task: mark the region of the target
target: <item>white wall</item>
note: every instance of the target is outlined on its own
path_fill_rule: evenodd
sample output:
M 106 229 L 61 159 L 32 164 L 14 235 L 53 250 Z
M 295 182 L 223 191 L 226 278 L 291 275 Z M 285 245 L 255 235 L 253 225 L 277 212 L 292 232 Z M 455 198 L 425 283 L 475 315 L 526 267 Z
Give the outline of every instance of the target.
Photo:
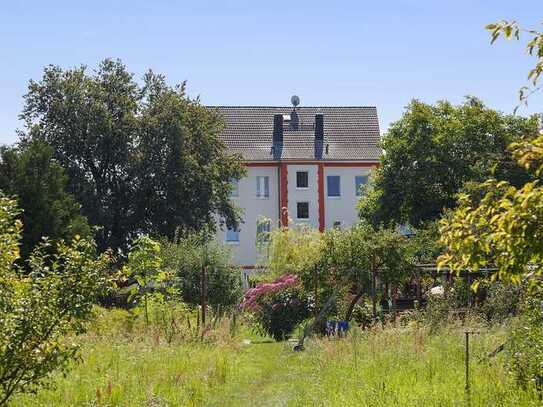
M 288 165 L 288 205 L 289 215 L 295 223 L 306 223 L 315 228 L 319 228 L 318 205 L 318 165 Z M 307 171 L 309 181 L 307 189 L 298 189 L 296 186 L 296 171 Z M 303 220 L 297 219 L 297 202 L 309 202 L 309 220 Z
M 356 206 L 359 197 L 356 196 L 355 183 L 355 176 L 362 175 L 369 175 L 370 168 L 344 167 L 336 167 L 326 166 L 324 169 L 324 186 L 325 194 L 324 198 L 325 204 L 325 229 L 333 227 L 335 221 L 341 221 L 341 227 L 346 228 L 351 226 L 358 221 L 358 213 Z M 327 184 L 326 176 L 340 176 L 340 197 L 328 197 Z
M 273 229 L 279 225 L 279 167 L 248 167 L 246 177 L 239 181 L 239 197 L 232 199 L 236 205 L 243 209 L 243 222 L 240 226 L 240 239 L 239 244 L 225 242 L 225 229 L 219 230 L 217 236 L 218 242 L 223 242 L 232 249 L 235 263 L 242 265 L 255 265 L 258 260 L 256 240 L 257 219 L 261 216 L 271 219 Z M 347 228 L 358 222 L 358 213 L 356 206 L 358 199 L 355 188 L 355 175 L 368 175 L 371 169 L 366 167 L 341 167 L 325 166 L 324 171 L 324 177 L 325 228 L 332 228 L 335 221 L 340 221 L 342 227 Z M 289 215 L 295 223 L 306 223 L 313 227 L 318 229 L 319 225 L 318 185 L 318 165 L 288 165 L 288 205 Z M 268 199 L 260 199 L 256 197 L 256 176 L 269 176 L 270 195 Z M 328 197 L 326 175 L 339 175 L 341 196 L 337 198 Z M 296 204 L 300 201 L 309 201 L 309 219 L 305 221 L 296 219 Z M 296 171 L 308 171 L 309 184 L 307 189 L 296 189 Z
M 219 242 L 223 242 L 231 248 L 233 252 L 235 263 L 242 265 L 254 265 L 257 261 L 256 239 L 257 221 L 260 215 L 261 216 L 271 219 L 273 228 L 277 227 L 279 220 L 279 190 L 278 167 L 247 167 L 247 176 L 239 181 L 239 196 L 231 198 L 234 203 L 243 210 L 243 221 L 240 225 L 239 244 L 224 241 L 226 233 L 224 228 L 217 233 L 217 238 Z M 256 198 L 256 176 L 269 176 L 269 199 Z

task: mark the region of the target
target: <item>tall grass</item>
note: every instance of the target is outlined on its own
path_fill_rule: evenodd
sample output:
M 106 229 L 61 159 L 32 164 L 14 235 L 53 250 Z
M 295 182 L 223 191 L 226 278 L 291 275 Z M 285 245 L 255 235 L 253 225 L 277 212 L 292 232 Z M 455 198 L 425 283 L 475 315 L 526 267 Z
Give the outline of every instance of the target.
M 15 406 L 320 406 L 457 406 L 470 404 L 474 406 L 522 406 L 541 405 L 537 395 L 531 390 L 519 389 L 508 374 L 500 355 L 487 361 L 478 360 L 502 343 L 505 332 L 502 328 L 483 329 L 472 341 L 471 392 L 469 400 L 464 392 L 463 327 L 453 324 L 431 335 L 423 326 L 374 328 L 366 331 L 353 330 L 347 338 L 338 340 L 314 339 L 307 342 L 305 352 L 293 352 L 289 343 L 278 343 L 254 336 L 244 329 L 235 337 L 230 337 L 227 322 L 219 323 L 208 342 L 184 339 L 170 344 L 154 332 L 132 322 L 128 330 L 126 315 L 121 311 L 104 311 L 90 332 L 83 339 L 83 360 L 65 377 L 56 377 L 56 388 L 20 397 L 13 402 Z

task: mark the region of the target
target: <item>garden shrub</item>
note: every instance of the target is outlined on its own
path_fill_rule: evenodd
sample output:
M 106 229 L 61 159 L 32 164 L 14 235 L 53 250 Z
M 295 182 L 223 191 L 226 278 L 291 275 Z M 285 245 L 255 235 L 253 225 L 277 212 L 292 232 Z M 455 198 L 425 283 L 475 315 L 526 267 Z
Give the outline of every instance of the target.
M 174 277 L 174 285 L 179 291 L 183 302 L 190 305 L 199 305 L 201 301 L 202 289 L 202 268 L 207 267 L 207 301 L 214 311 L 223 311 L 237 305 L 243 294 L 240 268 L 232 264 L 230 251 L 213 240 L 209 240 L 200 234 L 195 234 L 172 242 L 162 240 L 160 255 L 162 259 L 162 268 Z
M 451 317 L 458 317 L 457 310 L 465 309 L 467 302 L 466 285 L 464 279 L 455 279 L 453 283 L 444 288 L 443 294 L 428 294 L 426 306 L 423 313 L 423 320 L 431 329 L 435 329 L 447 323 Z
M 109 252 L 97 257 L 94 243 L 77 237 L 69 244 L 61 240 L 52 245 L 46 239 L 34 249 L 27 261 L 27 270 L 19 266 L 22 225 L 18 219 L 19 211 L 14 200 L 3 197 L 0 192 L 0 405 L 6 405 L 12 396 L 18 393 L 36 392 L 40 388 L 51 384 L 50 379 L 54 371 L 67 372 L 72 361 L 77 360 L 79 347 L 72 337 L 86 332 L 88 322 L 94 318 L 93 307 L 99 294 L 110 287 L 112 283 L 109 276 L 112 258 Z
M 519 383 L 524 387 L 534 385 L 541 393 L 543 389 L 543 305 L 543 292 L 541 289 L 536 292 L 528 293 L 524 296 L 520 309 L 521 316 L 515 321 L 511 333 L 511 335 L 506 347 L 510 368 Z
M 289 337 L 296 325 L 308 318 L 311 314 L 310 304 L 309 300 L 301 290 L 289 289 L 272 295 L 269 302 L 263 305 L 261 323 L 266 332 L 276 340 L 281 340 Z
M 480 285 L 478 291 L 483 289 L 485 297 L 479 307 L 480 312 L 482 316 L 488 322 L 497 323 L 501 323 L 514 316 L 518 313 L 523 288 L 521 285 L 511 284 L 506 284 L 498 282 L 492 282 L 484 285 Z
M 467 307 L 468 300 L 466 280 L 462 278 L 456 278 L 452 284 L 446 289 L 442 295 L 428 295 L 428 300 L 423 315 L 423 320 L 432 328 L 442 325 L 452 319 L 464 318 L 468 312 L 470 317 L 478 319 L 485 323 L 501 323 L 517 314 L 522 289 L 520 285 L 499 282 L 481 281 L 476 291 L 471 293 L 472 297 L 472 307 Z
M 279 341 L 288 338 L 298 324 L 307 319 L 312 315 L 314 305 L 311 298 L 304 292 L 300 284 L 297 276 L 292 274 L 286 274 L 269 283 L 262 283 L 253 288 L 248 290 L 241 304 L 241 309 L 251 312 L 259 326 L 264 332 Z
M 367 294 L 358 300 L 358 302 L 352 307 L 351 318 L 353 323 L 362 327 L 367 327 L 371 325 L 373 321 L 372 304 L 371 299 Z M 344 319 L 348 309 L 351 305 L 352 300 L 354 296 L 352 293 L 347 293 L 337 300 L 334 305 L 331 306 L 327 317 L 339 320 L 343 320 Z

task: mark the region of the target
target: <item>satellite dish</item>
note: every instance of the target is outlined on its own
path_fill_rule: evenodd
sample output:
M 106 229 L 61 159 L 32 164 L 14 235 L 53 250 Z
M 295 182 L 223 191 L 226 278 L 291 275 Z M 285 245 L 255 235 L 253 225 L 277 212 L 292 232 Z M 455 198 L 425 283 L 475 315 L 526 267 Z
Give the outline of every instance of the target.
M 291 102 L 294 107 L 297 107 L 300 103 L 300 99 L 297 95 L 293 95 L 291 98 Z

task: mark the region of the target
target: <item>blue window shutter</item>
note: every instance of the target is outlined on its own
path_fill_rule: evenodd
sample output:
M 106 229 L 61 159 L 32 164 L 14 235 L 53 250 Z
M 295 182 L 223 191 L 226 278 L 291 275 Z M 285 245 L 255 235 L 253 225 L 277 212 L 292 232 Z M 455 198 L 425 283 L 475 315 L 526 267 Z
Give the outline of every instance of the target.
M 339 197 L 341 196 L 340 187 L 340 176 L 327 176 L 327 196 L 330 197 Z

